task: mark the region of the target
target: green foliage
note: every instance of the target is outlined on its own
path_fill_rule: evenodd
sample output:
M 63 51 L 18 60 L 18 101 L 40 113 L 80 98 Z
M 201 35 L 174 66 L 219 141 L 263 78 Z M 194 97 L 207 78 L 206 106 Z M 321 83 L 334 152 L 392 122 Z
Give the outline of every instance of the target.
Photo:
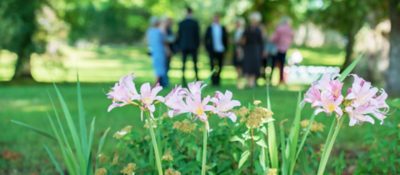
M 64 118 L 60 117 L 56 107 L 51 98 L 50 98 L 54 111 L 54 115 L 52 118 L 49 114 L 48 118 L 54 137 L 47 133 L 29 125 L 17 121 L 13 121 L 14 123 L 27 128 L 47 137 L 50 137 L 57 142 L 63 159 L 63 164 L 60 163 L 51 149 L 45 145 L 44 147 L 59 174 L 65 174 L 62 168 L 62 165 L 66 166 L 68 174 L 85 174 L 90 175 L 94 174 L 92 162 L 93 141 L 95 128 L 95 118 L 93 118 L 89 128 L 89 135 L 87 135 L 86 122 L 83 106 L 80 84 L 78 80 L 77 86 L 79 119 L 79 130 L 76 126 L 69 109 L 59 89 L 54 85 L 58 100 L 61 106 L 62 111 Z M 97 152 L 100 152 L 103 146 L 105 138 L 108 132 L 108 129 L 103 135 L 100 141 Z M 67 127 L 63 126 L 66 121 Z

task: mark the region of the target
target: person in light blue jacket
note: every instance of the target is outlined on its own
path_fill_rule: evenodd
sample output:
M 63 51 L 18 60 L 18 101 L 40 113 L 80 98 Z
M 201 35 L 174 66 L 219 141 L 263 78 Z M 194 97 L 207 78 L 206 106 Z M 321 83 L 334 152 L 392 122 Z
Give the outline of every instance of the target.
M 153 68 L 154 68 L 157 79 L 157 83 L 164 87 L 167 87 L 169 83 L 167 72 L 166 63 L 167 65 L 166 57 L 165 36 L 161 29 L 159 28 L 160 22 L 160 20 L 156 17 L 152 17 L 150 20 L 150 26 L 148 30 L 146 35 L 147 37 L 147 41 L 149 48 L 149 54 L 151 55 Z

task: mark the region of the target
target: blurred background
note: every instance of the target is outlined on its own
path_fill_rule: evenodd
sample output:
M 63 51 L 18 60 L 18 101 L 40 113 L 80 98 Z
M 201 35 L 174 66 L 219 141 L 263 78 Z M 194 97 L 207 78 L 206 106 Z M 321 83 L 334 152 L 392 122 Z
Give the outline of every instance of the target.
M 185 17 L 185 7 L 190 6 L 200 24 L 202 38 L 216 11 L 221 14 L 221 23 L 225 25 L 231 37 L 237 17 L 246 18 L 251 12 L 258 11 L 262 16 L 262 24 L 268 36 L 272 34 L 283 15 L 291 19 L 294 36 L 294 42 L 288 51 L 287 72 L 287 85 L 271 87 L 272 107 L 277 119 L 282 120 L 293 116 L 297 91 L 302 90 L 321 73 L 339 70 L 361 55 L 362 58 L 354 72 L 389 92 L 391 99 L 400 95 L 400 0 L 178 0 L 0 0 L 0 123 L 0 174 L 54 174 L 54 170 L 41 146 L 48 141 L 9 122 L 13 119 L 21 121 L 49 130 L 45 113 L 52 112 L 47 93 L 53 94 L 52 82 L 58 84 L 72 110 L 76 110 L 75 85 L 78 73 L 83 86 L 83 96 L 89 116 L 96 116 L 96 139 L 106 128 L 111 127 L 113 132 L 126 125 L 128 116 L 137 110 L 116 110 L 110 113 L 106 113 L 107 106 L 111 103 L 105 95 L 109 89 L 121 76 L 133 72 L 137 77 L 137 82 L 155 81 L 151 63 L 145 40 L 145 35 L 151 16 L 170 17 L 173 21 L 173 31 L 177 32 L 177 23 Z M 398 139 L 399 119 L 391 116 L 382 127 L 365 126 L 356 130 L 346 127 L 341 135 L 334 156 L 343 156 L 343 162 L 335 162 L 336 167 L 344 166 L 340 171 L 354 173 L 354 166 L 364 167 L 369 174 L 395 172 L 400 163 L 399 156 Z M 223 89 L 233 90 L 236 98 L 245 103 L 265 97 L 265 88 L 238 90 L 235 85 L 237 76 L 229 54 L 224 60 L 225 66 L 222 73 Z M 169 76 L 172 85 L 180 83 L 181 71 L 181 55 L 173 56 Z M 206 79 L 210 74 L 208 58 L 202 45 L 199 58 L 200 79 Z M 193 66 L 190 61 L 187 76 L 194 80 Z M 143 127 L 138 118 L 131 121 L 135 129 Z M 392 100 L 391 105 L 400 107 L 400 100 Z M 364 165 L 354 164 L 358 160 L 365 160 Z M 398 111 L 394 110 L 389 113 L 393 116 L 398 116 Z M 327 120 L 322 117 L 321 122 L 325 124 Z M 309 109 L 304 113 L 312 113 Z
M 229 32 L 234 29 L 234 21 L 238 16 L 246 17 L 251 11 L 259 11 L 262 15 L 262 24 L 270 34 L 284 15 L 290 17 L 295 31 L 294 46 L 289 50 L 289 54 L 294 51 L 301 52 L 300 65 L 317 65 L 342 67 L 348 65 L 355 56 L 361 53 L 366 57 L 357 68 L 357 72 L 372 81 L 386 87 L 392 93 L 399 93 L 399 80 L 393 77 L 399 75 L 398 46 L 399 35 L 398 26 L 394 25 L 399 23 L 398 14 L 398 1 L 394 0 L 354 0 L 241 0 L 230 1 L 222 0 L 204 0 L 182 1 L 160 0 L 45 0 L 2 0 L 0 8 L 0 81 L 5 82 L 31 81 L 38 82 L 68 82 L 76 80 L 76 72 L 79 72 L 82 82 L 102 82 L 113 81 L 121 75 L 128 72 L 135 72 L 139 77 L 144 76 L 149 68 L 149 60 L 145 53 L 145 32 L 148 26 L 150 16 L 169 17 L 173 19 L 175 32 L 178 22 L 185 17 L 185 7 L 189 5 L 193 8 L 195 17 L 199 20 L 203 35 L 206 26 L 212 22 L 212 17 L 215 12 L 222 12 L 222 23 L 227 26 Z M 226 72 L 222 75 L 227 79 L 234 78 L 233 72 Z M 180 77 L 180 72 L 172 70 L 170 76 Z M 180 63 L 175 61 L 172 67 L 179 67 Z M 229 55 L 225 63 L 231 63 Z M 201 72 L 205 77 L 208 72 Z

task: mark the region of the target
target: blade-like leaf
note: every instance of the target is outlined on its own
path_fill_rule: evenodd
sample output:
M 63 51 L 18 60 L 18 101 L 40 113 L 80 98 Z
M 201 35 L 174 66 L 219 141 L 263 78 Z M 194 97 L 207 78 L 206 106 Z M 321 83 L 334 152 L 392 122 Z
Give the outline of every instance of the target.
M 90 148 L 86 147 L 88 144 L 87 137 L 86 120 L 83 103 L 81 91 L 80 80 L 79 82 L 79 77 L 77 74 L 77 98 L 79 122 L 80 130 L 81 142 L 83 146 L 82 148 L 83 154 L 87 157 L 89 156 Z
M 48 133 L 33 126 L 19 121 L 14 120 L 10 120 L 12 121 L 10 122 L 20 126 L 24 127 L 37 133 L 41 135 L 51 139 L 55 141 L 56 141 L 56 138 L 52 135 Z
M 274 122 L 268 122 L 267 127 L 268 133 L 267 133 L 269 153 L 270 161 L 272 169 L 273 168 L 278 168 L 279 164 L 278 166 L 278 150 L 276 140 L 276 134 Z M 267 86 L 267 108 L 270 110 L 272 110 L 271 105 L 269 89 L 269 86 Z
M 216 71 L 214 68 L 209 75 L 204 81 L 205 84 L 209 84 L 211 81 L 211 79 L 213 75 Z
M 98 146 L 97 153 L 96 157 L 97 156 L 101 153 L 101 152 L 105 143 L 106 139 L 107 136 L 110 130 L 110 128 L 107 128 L 100 139 Z
M 280 138 L 281 150 L 285 150 L 286 148 L 285 131 L 284 132 L 283 122 L 281 122 L 279 126 L 280 128 Z M 286 175 L 287 173 L 287 166 L 288 168 L 287 163 L 288 163 L 287 159 L 287 156 L 285 156 L 285 151 L 283 151 L 283 156 L 281 156 L 282 161 L 281 166 L 281 171 L 282 173 L 280 174 Z
M 339 78 L 340 81 L 344 81 L 344 80 L 351 72 L 362 58 L 363 56 L 364 55 L 359 55 L 357 59 L 356 59 L 347 67 L 345 69 L 341 74 Z
M 60 175 L 64 175 L 64 173 L 58 161 L 56 160 L 54 155 L 52 151 L 45 145 L 44 144 L 44 148 L 48 154 L 50 158 L 50 159 L 54 165 L 57 171 Z
M 53 99 L 49 93 L 50 104 L 51 103 L 54 112 L 54 116 L 56 119 L 57 127 L 54 123 L 53 119 L 49 116 L 48 117 L 50 125 L 51 126 L 54 133 L 56 134 L 60 149 L 63 155 L 64 160 L 67 166 L 69 172 L 79 173 L 78 170 L 79 165 L 78 164 L 77 160 L 73 151 L 69 140 L 66 134 L 57 109 L 55 106 Z
M 262 168 L 263 172 L 265 172 L 267 168 L 266 162 L 265 149 L 263 148 L 261 148 L 261 152 L 259 156 L 259 162 Z
M 298 141 L 299 134 L 300 128 L 301 110 L 302 112 L 301 99 L 302 97 L 301 92 L 299 92 L 298 97 L 297 105 L 296 109 L 295 118 L 292 126 L 291 129 L 289 137 L 289 143 L 285 146 L 287 146 L 288 156 L 287 154 L 289 165 L 289 173 L 290 175 L 293 174 L 295 164 L 296 156 Z
M 315 113 L 313 113 L 310 118 L 309 123 L 305 131 L 300 143 L 298 150 L 296 154 L 296 160 L 297 160 L 300 153 L 303 148 L 303 147 L 308 136 L 310 132 L 311 127 L 315 119 L 315 115 L 316 117 Z
M 79 160 L 80 170 L 81 173 L 79 174 L 86 174 L 86 169 L 87 163 L 82 151 L 82 144 L 80 141 L 78 131 L 75 125 L 70 112 L 62 95 L 57 86 L 54 83 L 54 87 L 58 98 L 61 105 L 62 110 L 64 114 L 68 128 L 71 134 L 72 139 L 74 144 L 77 155 L 77 159 Z

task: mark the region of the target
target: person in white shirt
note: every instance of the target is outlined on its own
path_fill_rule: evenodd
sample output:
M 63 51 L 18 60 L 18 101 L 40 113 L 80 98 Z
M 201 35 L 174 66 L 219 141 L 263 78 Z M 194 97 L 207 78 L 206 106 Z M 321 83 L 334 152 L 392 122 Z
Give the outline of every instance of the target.
M 224 56 L 227 50 L 227 46 L 228 40 L 227 32 L 224 26 L 220 24 L 220 18 L 219 14 L 215 14 L 213 20 L 212 24 L 207 28 L 205 36 L 205 46 L 210 58 L 210 65 L 211 71 L 215 71 L 214 72 L 212 76 L 212 85 L 217 86 L 221 85 L 220 84 L 220 75 L 222 71 L 223 63 Z

